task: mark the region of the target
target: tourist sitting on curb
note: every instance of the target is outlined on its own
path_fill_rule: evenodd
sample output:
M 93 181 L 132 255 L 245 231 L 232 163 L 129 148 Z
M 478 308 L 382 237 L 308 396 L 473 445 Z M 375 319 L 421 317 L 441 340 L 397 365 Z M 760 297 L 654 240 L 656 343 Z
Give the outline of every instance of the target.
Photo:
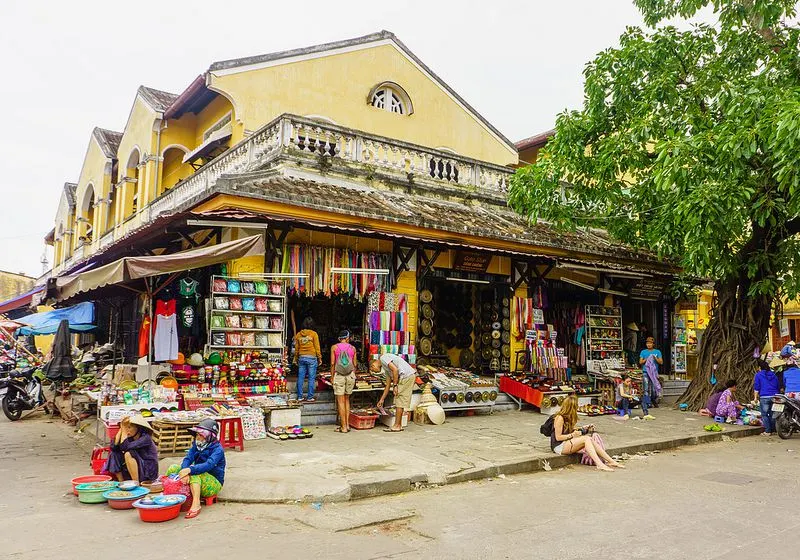
M 699 411 L 699 414 L 703 416 L 714 417 L 716 416 L 716 410 L 720 399 L 724 390 L 724 386 L 716 386 L 713 391 L 713 392 L 709 397 L 704 408 Z
M 578 399 L 575 394 L 571 394 L 563 402 L 558 412 L 554 415 L 551 436 L 551 448 L 554 453 L 561 455 L 570 455 L 584 451 L 590 457 L 597 469 L 605 471 L 613 471 L 610 467 L 625 468 L 609 456 L 601 445 L 596 445 L 595 437 L 600 438 L 594 433 L 594 426 L 590 425 L 583 428 L 577 427 L 577 417 Z
M 763 360 L 758 360 L 758 364 L 760 369 L 756 374 L 754 380 L 754 401 L 759 403 L 759 407 L 761 412 L 761 418 L 764 429 L 762 435 L 771 436 L 774 430 L 774 423 L 772 419 L 772 397 L 778 393 L 780 389 L 780 380 L 767 363 Z
M 729 379 L 725 385 L 726 389 L 722 393 L 716 409 L 716 416 L 723 417 L 730 423 L 734 423 L 737 421 L 739 414 L 743 407 L 735 400 L 733 395 L 736 388 L 736 381 L 733 379 Z
M 129 480 L 138 481 L 155 481 L 158 477 L 158 453 L 157 448 L 151 437 L 152 429 L 146 419 L 140 415 L 132 417 L 126 417 L 120 423 L 120 428 L 110 445 L 111 449 L 106 466 L 106 470 L 116 477 L 118 481 Z
M 331 347 L 331 380 L 336 401 L 340 425 L 336 428 L 336 432 L 347 433 L 349 429 L 350 399 L 355 387 L 355 372 L 357 365 L 357 351 L 350 343 L 350 333 L 347 329 L 339 333 L 339 343 Z
M 201 508 L 200 503 L 201 498 L 216 496 L 221 489 L 224 482 L 226 463 L 224 450 L 218 439 L 219 427 L 216 421 L 212 419 L 207 419 L 202 421 L 195 427 L 188 429 L 195 434 L 194 441 L 180 465 L 171 465 L 166 472 L 167 476 L 177 474 L 182 482 L 190 485 L 192 501 L 190 508 L 185 517 L 190 519 L 198 516 Z
M 632 381 L 627 374 L 622 374 L 621 378 L 621 382 L 617 384 L 616 391 L 616 407 L 624 414 L 616 417 L 622 420 L 629 420 L 631 413 L 631 405 L 635 403 L 635 398 L 632 393 L 633 389 L 632 385 Z

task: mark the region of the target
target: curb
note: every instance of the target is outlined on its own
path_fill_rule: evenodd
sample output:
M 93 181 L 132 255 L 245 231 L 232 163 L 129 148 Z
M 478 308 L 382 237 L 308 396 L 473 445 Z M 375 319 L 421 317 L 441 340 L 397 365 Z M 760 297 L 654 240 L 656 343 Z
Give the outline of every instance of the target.
M 543 457 L 528 457 L 478 468 L 470 469 L 447 475 L 443 483 L 430 483 L 426 474 L 408 476 L 376 482 L 355 483 L 349 484 L 349 492 L 319 497 L 305 496 L 302 500 L 279 499 L 269 500 L 249 499 L 230 499 L 220 496 L 219 500 L 234 503 L 262 503 L 266 504 L 283 503 L 344 502 L 402 493 L 421 488 L 430 488 L 496 477 L 500 475 L 512 475 L 542 472 L 546 461 L 552 470 L 579 463 L 579 455 L 560 455 L 550 454 Z M 660 441 L 610 448 L 605 451 L 612 455 L 620 455 L 624 453 L 631 455 L 647 451 L 659 451 L 703 444 L 721 442 L 725 436 L 736 439 L 758 435 L 762 430 L 761 426 L 744 428 L 725 433 L 721 432 L 708 433 Z

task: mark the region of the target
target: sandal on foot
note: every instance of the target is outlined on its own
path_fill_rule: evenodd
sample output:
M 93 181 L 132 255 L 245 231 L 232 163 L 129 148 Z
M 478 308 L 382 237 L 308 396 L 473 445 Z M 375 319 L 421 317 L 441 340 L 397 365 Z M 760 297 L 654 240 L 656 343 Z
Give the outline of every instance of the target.
M 402 428 L 398 429 L 389 428 L 386 428 L 382 431 L 387 432 L 401 432 L 405 429 Z
M 185 515 L 185 519 L 192 519 L 196 517 L 200 514 L 200 509 L 196 510 L 191 510 Z
M 335 432 L 340 433 L 348 433 L 349 431 L 349 429 L 342 429 L 341 426 L 339 426 L 335 428 Z

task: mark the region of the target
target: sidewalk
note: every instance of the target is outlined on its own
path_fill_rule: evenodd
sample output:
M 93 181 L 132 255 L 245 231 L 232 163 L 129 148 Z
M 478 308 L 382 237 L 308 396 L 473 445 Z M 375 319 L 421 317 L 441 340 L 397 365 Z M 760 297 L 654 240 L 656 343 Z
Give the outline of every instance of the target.
M 339 502 L 408 491 L 421 486 L 449 484 L 503 475 L 542 471 L 546 460 L 553 469 L 576 462 L 577 456 L 556 456 L 550 451 L 549 440 L 538 432 L 545 416 L 529 410 L 480 416 L 449 418 L 443 426 L 418 426 L 412 423 L 401 433 L 386 433 L 381 428 L 340 434 L 333 431 L 333 426 L 313 427 L 314 438 L 282 442 L 270 439 L 246 442 L 246 452 L 228 451 L 226 482 L 220 500 L 254 503 L 313 502 Z M 760 428 L 727 425 L 722 433 L 706 433 L 702 427 L 711 420 L 696 414 L 662 408 L 653 410 L 657 420 L 623 422 L 608 416 L 594 418 L 580 417 L 581 424 L 594 423 L 612 455 L 674 448 L 680 446 L 719 441 L 723 436 L 744 437 L 760 433 Z M 162 471 L 169 464 L 179 461 L 179 457 L 166 457 L 161 460 Z

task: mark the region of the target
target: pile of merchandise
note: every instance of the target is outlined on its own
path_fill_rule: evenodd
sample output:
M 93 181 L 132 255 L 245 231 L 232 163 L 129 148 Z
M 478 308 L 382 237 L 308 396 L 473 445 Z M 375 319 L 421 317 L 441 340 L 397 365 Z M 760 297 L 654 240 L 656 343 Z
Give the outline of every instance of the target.
M 293 426 L 281 426 L 269 428 L 267 431 L 267 435 L 271 438 L 276 440 L 283 441 L 305 439 L 313 437 L 313 433 L 309 429 L 299 425 Z
M 606 405 L 583 405 L 578 407 L 578 414 L 592 417 L 596 416 L 607 415 L 612 415 L 617 414 L 618 410 L 615 407 Z

